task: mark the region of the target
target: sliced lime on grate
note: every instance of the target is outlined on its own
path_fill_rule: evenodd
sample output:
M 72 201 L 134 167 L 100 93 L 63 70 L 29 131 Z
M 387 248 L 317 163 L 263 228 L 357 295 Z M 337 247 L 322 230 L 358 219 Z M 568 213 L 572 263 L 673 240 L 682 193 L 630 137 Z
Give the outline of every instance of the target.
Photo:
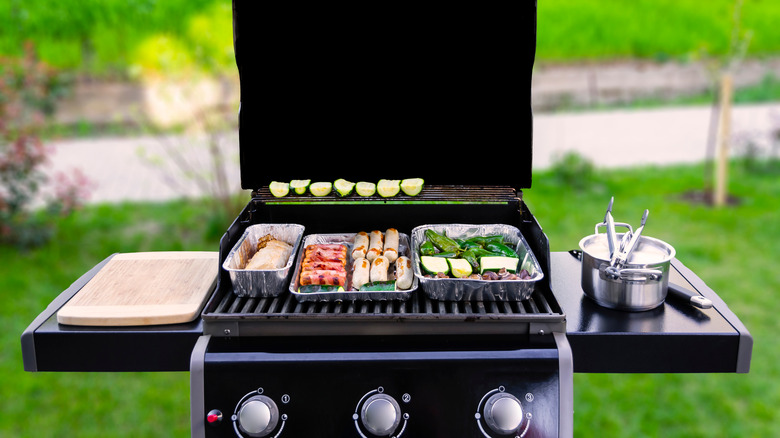
M 374 195 L 376 192 L 376 184 L 369 182 L 358 182 L 355 188 L 358 195 L 366 197 Z
M 290 188 L 290 184 L 285 182 L 280 182 L 274 181 L 269 184 L 269 189 L 271 193 L 274 197 L 282 197 L 286 196 L 289 192 Z
M 334 186 L 339 196 L 344 197 L 350 195 L 353 191 L 355 187 L 355 183 L 348 181 L 344 179 L 339 179 L 334 182 Z
M 411 178 L 409 179 L 405 179 L 401 181 L 400 186 L 401 190 L 408 196 L 415 196 L 420 193 L 424 184 L 424 180 L 421 178 Z
M 319 197 L 328 195 L 332 189 L 332 183 L 328 182 L 316 182 L 310 184 L 309 189 L 312 195 Z
M 400 180 L 396 180 L 382 179 L 377 184 L 377 191 L 381 197 L 392 197 L 396 195 L 400 192 Z

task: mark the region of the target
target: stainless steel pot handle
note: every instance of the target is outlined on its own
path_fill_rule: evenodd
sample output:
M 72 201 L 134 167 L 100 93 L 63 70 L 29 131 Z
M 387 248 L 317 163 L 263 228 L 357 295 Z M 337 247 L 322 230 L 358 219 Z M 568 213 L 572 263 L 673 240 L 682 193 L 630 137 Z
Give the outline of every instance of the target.
M 627 228 L 629 231 L 629 233 L 633 233 L 633 229 L 631 225 L 627 223 L 619 222 L 614 222 L 614 226 L 617 227 L 619 226 Z M 603 227 L 607 227 L 607 224 L 602 222 L 603 223 L 597 223 L 594 228 L 595 233 L 593 234 L 599 234 L 599 228 Z
M 639 276 L 644 278 L 645 281 L 657 281 L 662 279 L 663 273 L 661 270 L 654 269 L 634 268 L 616 268 L 608 265 L 604 270 L 605 275 L 613 279 L 617 279 L 637 281 L 637 278 L 629 278 Z

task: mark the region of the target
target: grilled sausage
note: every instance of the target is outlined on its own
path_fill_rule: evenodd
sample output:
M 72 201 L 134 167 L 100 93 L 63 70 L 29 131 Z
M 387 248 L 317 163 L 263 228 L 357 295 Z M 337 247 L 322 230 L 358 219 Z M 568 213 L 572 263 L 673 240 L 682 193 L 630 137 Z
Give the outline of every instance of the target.
M 386 257 L 380 255 L 374 259 L 371 263 L 370 274 L 370 282 L 386 281 L 387 279 L 389 264 Z
M 370 262 L 365 258 L 360 258 L 355 260 L 353 265 L 352 282 L 352 288 L 355 290 L 359 290 L 361 286 L 369 282 L 369 278 L 371 262 Z
M 388 260 L 391 263 L 395 262 L 398 257 L 399 238 L 399 234 L 397 230 L 393 228 L 388 228 L 385 233 L 384 240 L 383 254 Z
M 353 249 L 351 254 L 353 259 L 355 260 L 366 257 L 369 245 L 369 237 L 368 233 L 362 231 L 357 233 L 354 239 L 353 245 Z
M 366 257 L 369 261 L 373 262 L 377 257 L 382 255 L 384 245 L 383 240 L 383 235 L 381 231 L 375 230 L 369 233 L 369 245 Z
M 405 256 L 399 256 L 395 263 L 396 286 L 398 289 L 405 290 L 409 289 L 412 285 L 413 281 L 413 269 L 411 260 Z

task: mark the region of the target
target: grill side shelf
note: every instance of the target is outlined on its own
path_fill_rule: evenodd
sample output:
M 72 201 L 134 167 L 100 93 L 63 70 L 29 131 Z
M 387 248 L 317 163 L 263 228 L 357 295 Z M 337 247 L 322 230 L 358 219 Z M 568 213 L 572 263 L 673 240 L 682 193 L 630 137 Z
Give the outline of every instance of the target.
M 111 255 L 95 266 L 73 283 L 69 288 L 62 292 L 31 323 L 21 336 L 21 345 L 25 372 L 109 372 L 140 371 L 187 371 L 192 348 L 202 333 L 202 321 L 198 319 L 188 323 L 142 326 L 100 327 L 62 325 L 57 322 L 57 311 L 79 292 L 115 255 Z M 165 354 L 150 354 L 150 352 L 165 352 Z

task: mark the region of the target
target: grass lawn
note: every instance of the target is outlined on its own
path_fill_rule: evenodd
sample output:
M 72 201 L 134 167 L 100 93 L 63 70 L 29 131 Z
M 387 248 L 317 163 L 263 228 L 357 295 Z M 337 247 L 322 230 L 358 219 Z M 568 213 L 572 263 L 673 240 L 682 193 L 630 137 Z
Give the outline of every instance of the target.
M 780 193 L 780 166 L 747 169 L 741 164 L 732 165 L 731 193 L 741 201 L 735 206 L 717 209 L 685 201 L 682 194 L 701 187 L 704 171 L 700 166 L 599 171 L 581 178 L 587 182 L 580 190 L 565 183 L 559 172 L 536 172 L 532 188 L 525 191 L 525 200 L 544 227 L 554 251 L 572 250 L 603 216 L 609 196 L 615 196 L 615 219 L 635 223 L 645 208 L 651 210 L 645 233 L 675 245 L 679 259 L 724 298 L 756 339 L 750 374 L 645 375 L 575 374 L 575 437 L 687 437 L 780 436 L 780 344 L 777 340 L 780 280 L 775 261 L 780 260 L 780 228 L 775 205 Z M 0 247 L 0 292 L 3 296 L 0 373 L 0 406 L 6 417 L 0 424 L 1 437 L 189 437 L 189 382 L 187 373 L 27 373 L 22 370 L 19 336 L 40 311 L 74 280 L 111 253 L 150 250 L 215 250 L 218 236 L 205 231 L 229 225 L 215 223 L 199 211 L 196 202 L 89 207 L 60 223 L 57 236 L 49 245 L 23 253 Z
M 57 67 L 79 74 L 108 77 L 132 75 L 139 67 L 162 73 L 186 65 L 197 65 L 209 71 L 233 71 L 231 2 L 220 0 L 169 0 L 164 2 L 119 0 L 109 2 L 96 0 L 61 0 L 56 2 L 33 1 L 29 2 L 12 1 L 0 2 L 0 28 L 9 32 L 0 32 L 0 53 L 20 55 L 25 41 L 32 39 L 42 59 Z M 702 51 L 711 55 L 728 54 L 735 0 L 566 0 L 538 0 L 538 59 L 542 61 L 563 61 L 622 58 L 669 59 L 689 59 Z M 741 0 L 741 29 L 752 32 L 748 52 L 751 57 L 780 53 L 780 3 L 769 0 Z
M 780 2 L 753 0 L 646 0 L 621 1 L 615 0 L 538 0 L 537 52 L 539 59 L 545 61 L 562 61 L 625 58 L 664 59 L 694 59 L 701 54 L 722 55 L 729 53 L 734 19 L 734 4 L 741 3 L 740 25 L 738 29 L 743 37 L 750 35 L 747 54 L 754 57 L 775 53 L 780 49 L 780 29 L 776 24 L 780 18 Z

